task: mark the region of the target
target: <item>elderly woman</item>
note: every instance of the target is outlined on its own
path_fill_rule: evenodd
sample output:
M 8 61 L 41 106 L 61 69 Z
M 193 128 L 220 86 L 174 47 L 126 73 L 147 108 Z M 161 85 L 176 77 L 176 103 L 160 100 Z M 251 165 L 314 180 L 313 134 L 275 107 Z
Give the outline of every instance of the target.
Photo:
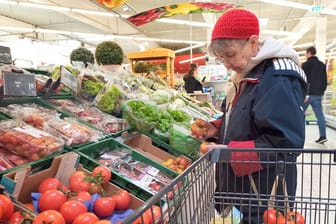
M 234 90 L 234 97 L 226 101 L 226 109 L 223 118 L 207 124 L 208 130 L 203 137 L 205 139 L 216 136 L 220 145 L 211 145 L 210 147 L 250 148 L 249 152 L 241 153 L 232 151 L 230 164 L 218 164 L 216 168 L 216 191 L 243 198 L 243 200 L 224 200 L 218 201 L 216 208 L 221 213 L 227 204 L 233 205 L 243 213 L 243 223 L 259 224 L 263 222 L 262 215 L 267 206 L 266 202 L 270 195 L 273 182 L 277 173 L 275 163 L 268 162 L 284 160 L 286 164 L 284 170 L 288 193 L 290 199 L 294 199 L 296 188 L 296 155 L 291 153 L 262 153 L 256 153 L 253 148 L 303 148 L 305 139 L 305 120 L 303 107 L 306 90 L 306 80 L 304 72 L 299 68 L 299 59 L 296 52 L 279 41 L 269 38 L 259 41 L 259 26 L 258 19 L 254 13 L 242 8 L 235 8 L 227 11 L 219 18 L 214 27 L 209 48 L 210 53 L 223 62 L 226 68 L 235 71 L 234 79 L 239 83 Z M 253 200 L 244 199 L 244 195 L 249 195 Z M 263 198 L 262 204 L 256 199 Z

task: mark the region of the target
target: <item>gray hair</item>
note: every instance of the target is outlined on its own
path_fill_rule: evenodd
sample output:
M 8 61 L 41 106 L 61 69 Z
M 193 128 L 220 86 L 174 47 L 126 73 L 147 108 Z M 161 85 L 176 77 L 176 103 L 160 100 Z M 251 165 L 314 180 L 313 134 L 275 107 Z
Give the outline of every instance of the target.
M 214 56 L 218 56 L 218 52 L 221 51 L 222 51 L 227 48 L 233 46 L 238 46 L 242 47 L 247 43 L 248 39 L 216 39 L 211 42 L 208 48 L 210 55 Z

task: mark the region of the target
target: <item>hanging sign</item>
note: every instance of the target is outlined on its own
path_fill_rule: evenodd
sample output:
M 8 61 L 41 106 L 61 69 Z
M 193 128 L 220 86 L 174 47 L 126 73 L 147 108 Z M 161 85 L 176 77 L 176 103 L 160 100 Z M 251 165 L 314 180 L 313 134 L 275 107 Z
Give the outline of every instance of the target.
M 192 2 L 188 3 L 183 3 L 171 5 L 164 6 L 147 10 L 127 18 L 128 21 L 137 26 L 141 26 L 145 24 L 153 21 L 157 19 L 169 17 L 177 15 L 183 15 L 193 13 L 222 13 L 228 9 L 234 7 L 234 4 L 221 3 L 205 2 Z
M 78 92 L 78 82 L 77 77 L 68 70 L 63 66 L 62 65 L 60 69 L 61 77 L 61 83 L 68 87 L 69 88 L 77 94 Z
M 2 75 L 3 77 L 3 92 L 4 96 L 35 96 L 37 95 L 36 90 L 36 84 L 34 75 L 20 73 L 12 72 L 8 72 L 4 71 Z
M 9 47 L 1 46 L 0 47 L 0 63 L 5 64 L 12 64 L 12 60 L 10 48 Z

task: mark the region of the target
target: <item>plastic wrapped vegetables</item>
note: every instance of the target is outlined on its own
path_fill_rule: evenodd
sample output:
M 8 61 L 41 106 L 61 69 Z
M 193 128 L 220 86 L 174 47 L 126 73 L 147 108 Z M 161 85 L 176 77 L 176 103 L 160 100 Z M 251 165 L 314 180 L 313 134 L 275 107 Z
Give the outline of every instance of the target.
M 91 96 L 96 96 L 100 90 L 104 87 L 104 83 L 98 79 L 94 80 L 87 79 L 82 81 L 82 91 L 86 94 L 93 95 Z
M 149 132 L 156 126 L 160 119 L 160 111 L 156 106 L 148 104 L 143 103 L 145 102 L 137 101 L 129 101 L 126 103 L 126 107 L 124 111 L 124 115 L 127 120 L 131 126 L 135 127 L 136 129 L 140 131 Z
M 100 92 L 97 97 L 98 97 L 97 103 L 96 107 L 105 112 L 109 113 L 113 112 L 114 109 L 116 105 L 116 101 L 119 100 L 120 94 L 119 88 L 114 85 L 111 85 L 105 89 L 101 90 L 104 92 Z

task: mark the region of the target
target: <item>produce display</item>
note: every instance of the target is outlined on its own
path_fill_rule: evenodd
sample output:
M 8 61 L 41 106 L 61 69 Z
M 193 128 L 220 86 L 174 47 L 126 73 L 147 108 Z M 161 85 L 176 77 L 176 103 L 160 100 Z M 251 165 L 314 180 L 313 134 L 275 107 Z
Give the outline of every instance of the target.
M 49 121 L 47 127 L 46 126 L 46 131 L 58 137 L 62 138 L 67 146 L 72 146 L 80 144 L 82 144 L 90 142 L 95 142 L 97 141 L 103 136 L 102 133 L 97 130 L 95 130 L 71 118 L 65 117 L 67 118 L 61 119 L 59 118 L 55 118 Z
M 162 165 L 166 166 L 171 169 L 175 171 L 180 174 L 189 166 L 190 166 L 191 162 L 189 159 L 183 156 L 180 156 L 175 159 L 167 159 L 166 161 L 162 162 Z
M 60 115 L 57 111 L 43 107 L 33 103 L 29 103 L 25 104 L 11 104 L 6 107 L 4 107 L 0 108 L 0 112 L 1 111 L 14 117 L 20 119 L 29 124 L 39 129 L 44 129 L 45 127 L 46 122 L 56 117 L 59 117 Z
M 85 74 L 81 75 L 80 76 L 80 97 L 85 99 L 90 100 L 94 99 L 101 89 L 104 87 L 105 83 L 104 77 L 100 76 Z
M 0 147 L 0 172 L 14 167 L 17 166 L 30 162 L 30 160 L 26 158 L 11 151 L 9 151 L 2 147 Z
M 149 165 L 143 162 L 137 160 L 133 158 L 130 151 L 126 149 L 118 148 L 118 149 L 111 151 L 103 153 L 100 157 L 96 158 L 100 163 L 110 168 L 123 176 L 127 179 L 130 180 L 138 186 L 140 186 L 149 191 L 153 193 L 156 193 L 162 189 L 166 185 L 170 183 L 173 178 L 166 175 L 161 172 L 156 168 Z
M 124 119 L 117 118 L 109 114 L 104 113 L 92 106 L 89 106 L 88 103 L 82 103 L 74 100 L 64 99 L 54 99 L 49 101 L 56 105 L 61 109 L 65 110 L 71 113 L 76 117 L 86 122 L 90 123 L 98 129 L 108 133 L 116 133 L 128 129 L 128 122 Z
M 34 161 L 44 157 L 54 152 L 63 150 L 64 141 L 60 139 L 53 136 L 48 133 L 35 128 L 33 126 L 26 124 L 21 121 L 17 120 L 4 120 L 0 122 L 0 145 L 7 150 L 14 152 L 19 155 L 23 156 L 30 160 Z

